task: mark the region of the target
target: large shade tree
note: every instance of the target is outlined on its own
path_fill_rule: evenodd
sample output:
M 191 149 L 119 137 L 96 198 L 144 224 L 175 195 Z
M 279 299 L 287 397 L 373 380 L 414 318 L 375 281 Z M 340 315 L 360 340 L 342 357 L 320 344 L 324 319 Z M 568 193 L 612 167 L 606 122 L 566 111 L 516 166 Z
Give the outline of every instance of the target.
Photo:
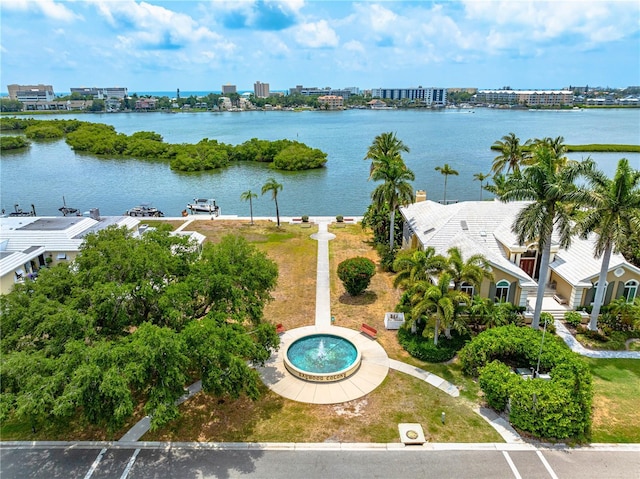
M 618 163 L 614 178 L 610 179 L 600 171 L 594 170 L 589 173 L 588 179 L 592 188 L 589 200 L 589 207 L 579 223 L 581 235 L 586 238 L 592 232 L 597 233 L 594 252 L 596 257 L 603 257 L 589 325 L 589 329 L 596 330 L 598 317 L 604 296 L 607 273 L 612 252 L 620 252 L 630 237 L 640 231 L 640 171 L 631 168 L 627 159 L 621 159 Z
M 532 328 L 538 328 L 548 272 L 552 239 L 555 227 L 558 234 L 560 246 L 564 248 L 569 246 L 572 238 L 575 215 L 578 208 L 587 204 L 588 198 L 586 189 L 577 186 L 577 180 L 593 168 L 594 164 L 592 160 L 572 161 L 557 157 L 551 149 L 542 144 L 534 148 L 531 164 L 520 174 L 510 176 L 499 198 L 503 202 L 527 200 L 531 202 L 519 211 L 511 228 L 521 244 L 537 241 L 541 258 L 535 308 L 532 323 Z
M 121 427 L 139 405 L 151 416 L 151 425 L 155 428 L 174 418 L 179 412 L 176 404 L 189 380 L 202 379 L 204 392 L 223 395 L 257 397 L 260 380 L 252 365 L 263 364 L 279 342 L 274 326 L 262 321 L 262 309 L 269 300 L 277 278 L 277 266 L 261 252 L 241 238 L 226 237 L 218 244 L 206 243 L 201 251 L 185 237 L 173 236 L 161 228 L 136 238 L 124 228 L 111 227 L 87 238 L 72 266 L 64 264 L 42 269 L 37 280 L 15 285 L 14 291 L 0 297 L 0 420 L 17 419 L 37 429 L 41 424 L 81 417 L 91 422 L 114 430 Z

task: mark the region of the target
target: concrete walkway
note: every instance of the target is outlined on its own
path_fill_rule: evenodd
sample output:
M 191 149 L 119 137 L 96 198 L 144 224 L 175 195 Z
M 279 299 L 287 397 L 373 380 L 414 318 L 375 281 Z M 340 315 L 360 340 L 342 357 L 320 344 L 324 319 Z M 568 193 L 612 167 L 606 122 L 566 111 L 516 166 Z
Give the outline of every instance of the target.
M 584 356 L 594 358 L 617 358 L 640 359 L 640 352 L 636 351 L 617 351 L 595 350 L 591 350 L 586 348 L 576 340 L 574 336 L 570 333 L 564 324 L 560 320 L 554 321 L 556 329 L 556 334 L 562 338 L 572 351 Z
M 325 220 L 318 223 L 318 232 L 310 236 L 318 242 L 317 265 L 315 325 L 318 327 L 327 327 L 331 326 L 330 280 L 329 261 L 329 241 L 335 238 L 335 235 L 328 232 L 328 227 L 329 221 Z

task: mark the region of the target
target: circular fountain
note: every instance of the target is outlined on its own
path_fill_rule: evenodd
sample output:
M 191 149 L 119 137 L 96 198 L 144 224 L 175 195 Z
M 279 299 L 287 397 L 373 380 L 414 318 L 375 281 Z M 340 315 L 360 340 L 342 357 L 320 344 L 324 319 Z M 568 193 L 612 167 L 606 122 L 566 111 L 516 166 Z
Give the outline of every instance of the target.
M 290 373 L 304 380 L 315 382 L 329 382 L 342 380 L 356 372 L 361 362 L 361 354 L 352 342 L 342 337 L 331 334 L 313 334 L 302 337 L 291 343 L 284 356 L 284 365 Z

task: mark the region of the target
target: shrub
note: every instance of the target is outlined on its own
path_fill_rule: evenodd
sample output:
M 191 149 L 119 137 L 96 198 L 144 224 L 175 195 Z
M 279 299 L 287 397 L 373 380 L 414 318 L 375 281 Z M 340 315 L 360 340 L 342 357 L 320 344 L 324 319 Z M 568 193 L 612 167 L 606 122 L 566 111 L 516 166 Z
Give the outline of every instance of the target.
M 356 296 L 364 292 L 370 284 L 371 279 L 375 274 L 375 264 L 367 258 L 361 257 L 355 257 L 346 260 L 340 263 L 337 270 L 338 276 L 343 283 L 348 293 L 352 296 Z
M 307 215 L 303 215 L 301 218 L 302 222 L 306 223 L 309 222 L 309 216 Z
M 485 395 L 488 405 L 497 411 L 501 411 L 505 410 L 509 396 L 510 383 L 511 379 L 516 377 L 508 366 L 499 361 L 493 361 L 484 366 L 480 371 L 479 379 L 479 384 Z
M 542 332 L 527 328 L 520 328 L 510 325 L 491 329 L 480 334 L 465 346 L 459 353 L 463 371 L 467 374 L 480 375 L 481 386 L 491 406 L 502 411 L 505 393 L 510 403 L 510 422 L 518 429 L 542 438 L 555 439 L 573 438 L 577 440 L 586 440 L 590 429 L 592 396 L 591 374 L 586 364 L 557 337 L 546 335 L 540 355 Z M 538 356 L 540 361 L 540 372 L 549 371 L 551 380 L 536 379 L 526 380 L 516 375 L 505 378 L 505 371 L 512 367 L 537 367 Z M 496 360 L 504 363 L 504 367 L 493 364 Z M 500 379 L 507 382 L 505 386 L 500 385 Z
M 425 337 L 420 334 L 420 329 L 417 334 L 412 333 L 408 327 L 404 327 L 398 330 L 398 339 L 400 344 L 411 356 L 421 360 L 434 363 L 447 361 L 453 358 L 456 354 L 466 343 L 469 339 L 469 335 L 460 335 L 452 331 L 452 338 L 441 337 L 438 342 L 438 345 L 434 345 L 432 337 Z
M 338 215 L 336 216 L 336 220 L 338 223 L 342 223 L 344 220 L 344 219 L 343 215 Z
M 569 311 L 564 313 L 564 320 L 570 325 L 574 327 L 581 325 L 582 317 L 580 313 L 576 311 Z

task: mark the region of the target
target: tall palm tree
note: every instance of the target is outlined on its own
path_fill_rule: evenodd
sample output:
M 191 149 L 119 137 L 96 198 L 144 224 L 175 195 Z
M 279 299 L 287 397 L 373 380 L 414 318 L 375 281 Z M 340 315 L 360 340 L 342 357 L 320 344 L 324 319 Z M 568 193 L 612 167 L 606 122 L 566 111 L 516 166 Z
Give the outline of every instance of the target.
M 520 144 L 520 139 L 512 132 L 507 135 L 503 136 L 501 140 L 496 141 L 492 146 L 492 149 L 500 151 L 499 155 L 495 157 L 492 166 L 492 172 L 495 174 L 503 173 L 506 167 L 506 173 L 519 173 L 521 165 L 526 165 L 529 155 L 526 151 L 532 142 L 528 139 L 524 144 Z
M 437 255 L 433 247 L 428 247 L 424 250 L 404 251 L 398 254 L 393 264 L 393 268 L 397 273 L 394 282 L 394 287 L 410 288 L 415 282 L 422 281 L 431 281 L 431 278 L 443 271 L 446 265 L 447 261 L 442 255 Z
M 375 181 L 383 181 L 383 183 L 375 188 L 371 194 L 372 200 L 380 209 L 385 202 L 388 206 L 390 211 L 390 225 L 389 238 L 390 250 L 394 249 L 395 218 L 395 214 L 399 206 L 409 204 L 413 199 L 413 188 L 409 182 L 415 179 L 414 173 L 408 169 L 402 160 L 391 156 L 384 156 L 375 162 L 376 166 L 372 171 L 371 178 Z
M 451 276 L 455 290 L 460 290 L 463 283 L 468 283 L 479 289 L 484 278 L 490 279 L 494 277 L 491 272 L 491 268 L 486 258 L 480 254 L 475 254 L 464 260 L 461 250 L 457 247 L 451 247 L 448 251 L 447 266 L 446 270 Z
M 367 153 L 364 159 L 373 161 L 370 168 L 370 175 L 369 179 L 372 179 L 373 172 L 376 166 L 376 162 L 385 157 L 390 157 L 402 160 L 401 152 L 410 152 L 409 147 L 404 144 L 401 140 L 397 138 L 395 132 L 386 132 L 377 135 L 367 151 Z
M 555 225 L 558 231 L 560 246 L 564 248 L 569 247 L 573 231 L 573 222 L 577 208 L 586 204 L 588 197 L 586 189 L 576 187 L 576 180 L 587 173 L 595 165 L 591 159 L 580 162 L 559 160 L 552 150 L 543 144 L 534 149 L 533 162 L 519 175 L 511 175 L 499 199 L 505 202 L 527 200 L 532 202 L 520 210 L 512 226 L 512 232 L 517 235 L 520 244 L 537 241 L 541 256 L 536 303 L 532 325 L 535 329 L 539 328 L 539 323 L 549 264 L 552 236 Z
M 250 205 L 250 219 L 251 217 L 250 224 L 252 225 L 254 224 L 252 206 L 252 199 L 257 198 L 257 194 L 252 192 L 251 190 L 247 190 L 241 194 L 240 199 L 244 201 L 249 201 Z
M 272 198 L 275 202 L 277 221 L 277 227 L 280 228 L 280 223 L 278 203 L 277 198 L 278 192 L 283 189 L 283 185 L 279 183 L 271 176 L 267 181 L 262 187 L 261 193 L 263 195 L 268 192 L 271 192 Z
M 602 172 L 594 170 L 589 173 L 588 178 L 592 191 L 590 198 L 590 207 L 579 223 L 581 235 L 585 239 L 592 231 L 598 234 L 594 252 L 596 257 L 603 257 L 593 307 L 589 324 L 589 329 L 596 330 L 598 317 L 603 300 L 607 273 L 612 252 L 618 253 L 632 234 L 640 230 L 640 171 L 631 168 L 627 159 L 622 158 L 619 162 L 613 179 L 607 178 Z
M 415 284 L 411 292 L 410 300 L 413 305 L 411 312 L 412 318 L 418 318 L 426 315 L 435 321 L 434 330 L 434 345 L 438 344 L 439 333 L 441 328 L 445 328 L 445 334 L 450 338 L 450 330 L 452 326 L 461 331 L 464 327 L 463 323 L 456 321 L 456 320 L 461 309 L 460 305 L 469 301 L 469 297 L 464 292 L 448 289 L 452 278 L 448 273 L 441 274 L 437 284 L 433 284 L 428 281 L 421 281 Z
M 473 175 L 474 179 L 480 181 L 480 199 L 482 202 L 483 196 L 483 184 L 484 180 L 490 177 L 490 174 L 485 174 L 481 172 L 480 173 L 476 173 Z
M 554 157 L 559 160 L 564 158 L 566 161 L 566 156 L 567 148 L 564 142 L 564 137 L 560 136 L 555 138 L 545 137 L 541 139 L 537 138 L 533 141 L 533 146 L 536 147 L 543 145 L 550 149 Z
M 435 167 L 435 170 L 440 172 L 445 177 L 444 190 L 443 204 L 447 204 L 446 203 L 447 179 L 449 175 L 454 175 L 458 176 L 459 172 L 450 167 L 449 164 L 445 163 L 443 167 L 439 166 Z

